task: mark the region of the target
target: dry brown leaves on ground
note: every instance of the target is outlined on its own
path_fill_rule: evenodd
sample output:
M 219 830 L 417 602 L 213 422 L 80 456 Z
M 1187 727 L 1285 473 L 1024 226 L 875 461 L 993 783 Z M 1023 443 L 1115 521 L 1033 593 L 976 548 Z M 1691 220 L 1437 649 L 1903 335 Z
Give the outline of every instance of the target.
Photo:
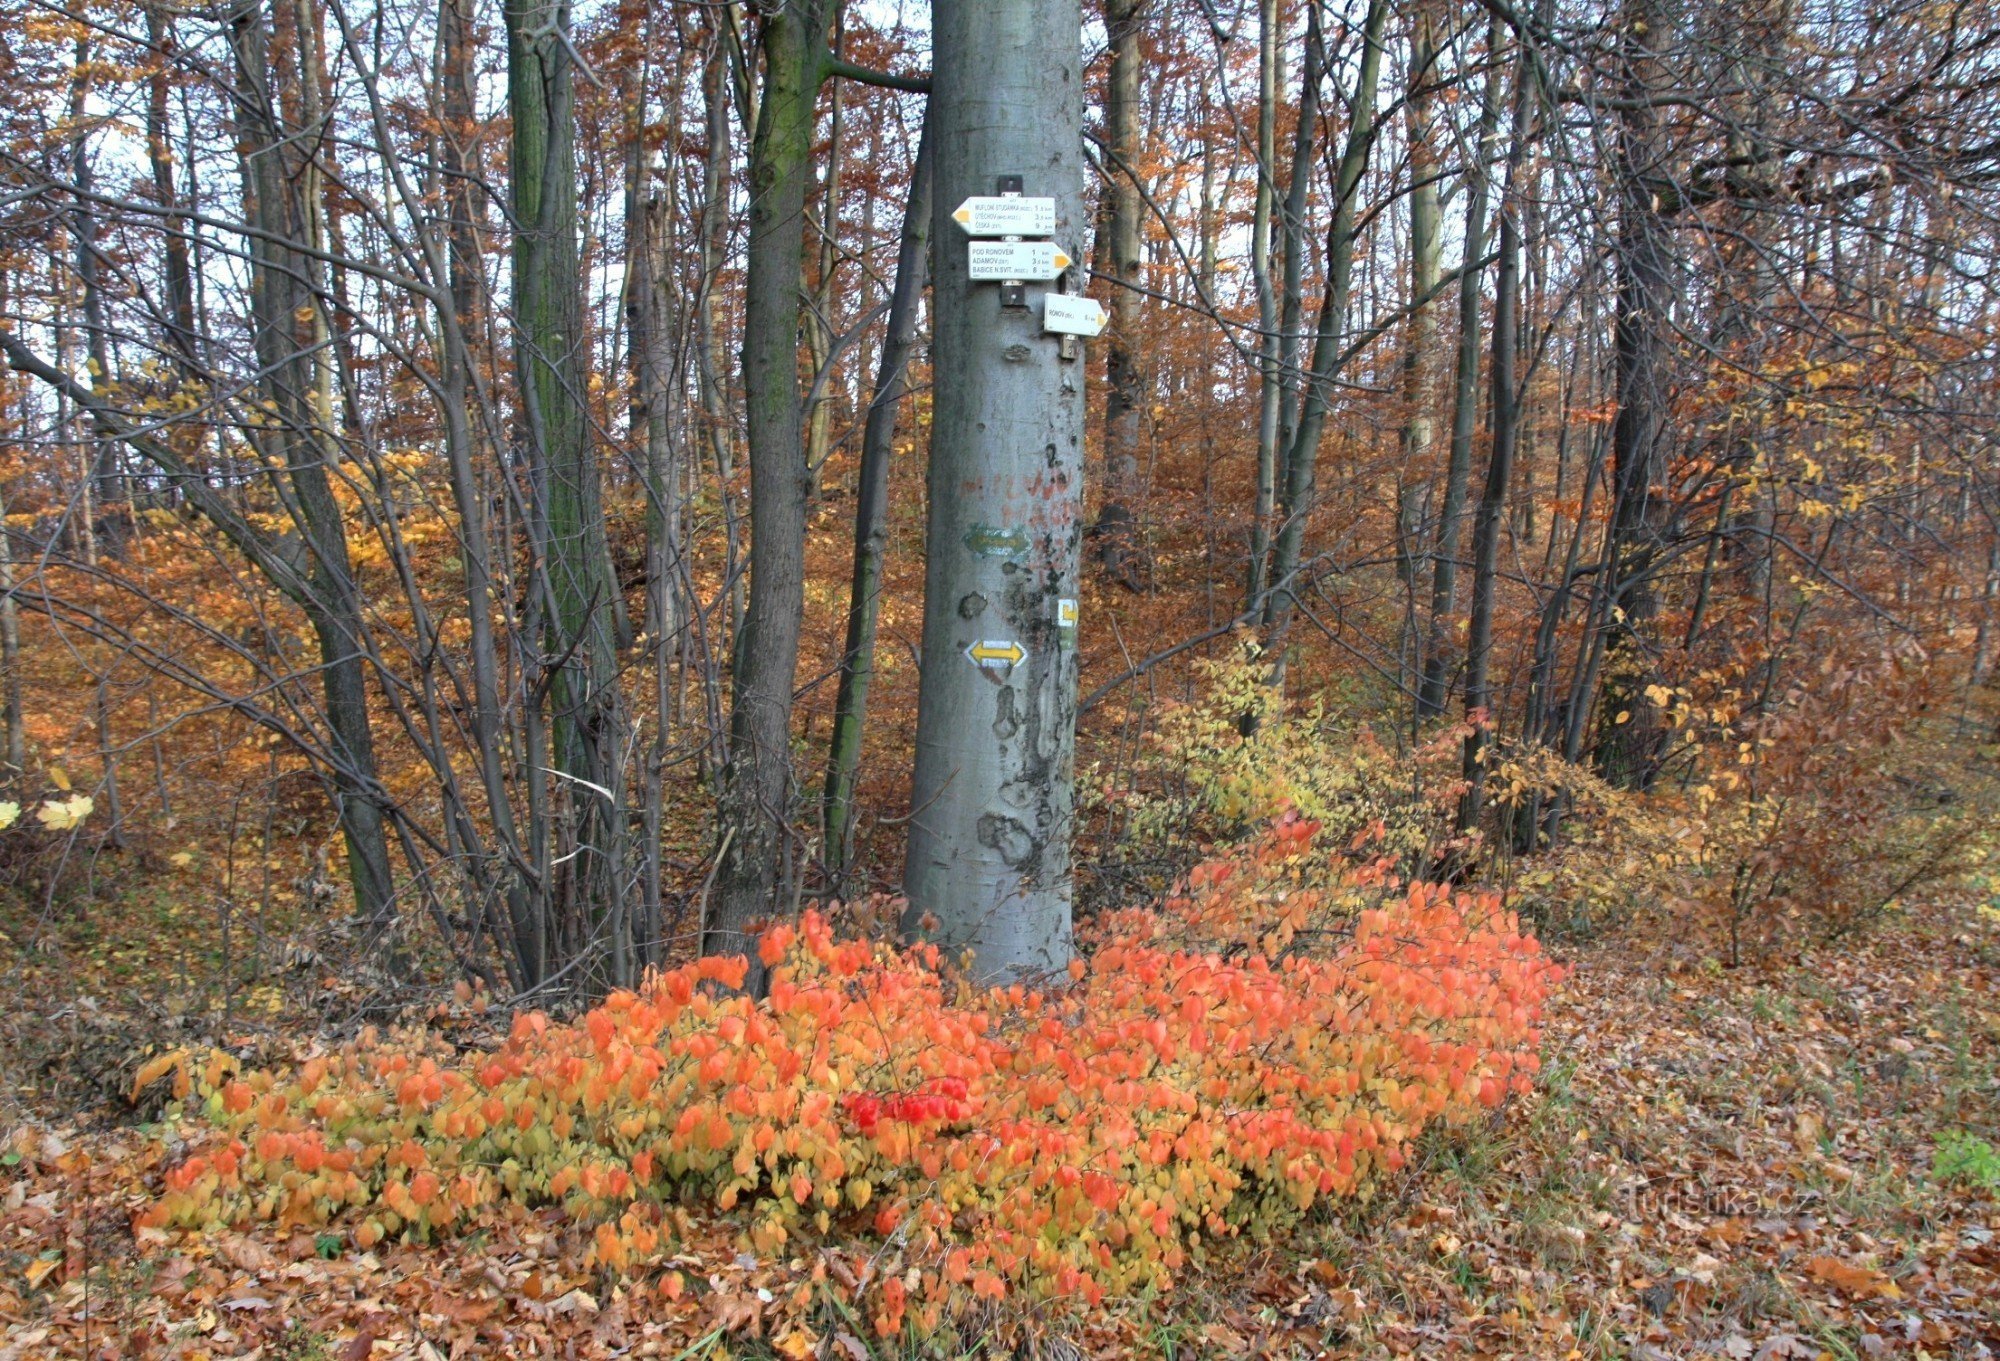
M 616 1282 L 581 1267 L 585 1238 L 553 1213 L 514 1216 L 444 1244 L 387 1246 L 358 1254 L 338 1239 L 264 1231 L 171 1239 L 128 1227 L 175 1151 L 140 1130 L 21 1130 L 0 1177 L 0 1358 L 259 1358 L 263 1361 L 436 1361 L 469 1357 L 815 1357 L 854 1361 L 910 1355 L 1660 1358 L 1985 1357 L 2000 1355 L 2000 1203 L 1975 1174 L 1947 1183 L 1933 1166 L 1940 1140 L 1962 1132 L 1994 1142 L 2000 1021 L 2000 930 L 1969 916 L 1834 945 L 1778 966 L 1735 972 L 1604 943 L 1582 951 L 1548 1028 L 1546 1088 L 1487 1127 L 1434 1140 L 1411 1172 L 1372 1201 L 1284 1243 L 1220 1252 L 1202 1277 L 1163 1302 L 1127 1301 L 1085 1320 L 1004 1308 L 929 1343 L 883 1344 L 828 1286 L 870 1270 L 872 1243 L 834 1244 L 782 1262 L 742 1253 L 732 1220 L 689 1216 L 672 1254 Z

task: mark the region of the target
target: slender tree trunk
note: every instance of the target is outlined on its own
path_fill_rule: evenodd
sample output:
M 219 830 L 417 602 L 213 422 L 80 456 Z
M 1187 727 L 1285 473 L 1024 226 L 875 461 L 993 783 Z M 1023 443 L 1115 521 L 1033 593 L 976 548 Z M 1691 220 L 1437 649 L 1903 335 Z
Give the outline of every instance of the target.
M 832 0 L 784 0 L 763 18 L 764 83 L 751 159 L 751 212 L 743 362 L 748 424 L 752 511 L 749 601 L 735 653 L 730 751 L 720 794 L 717 897 L 703 934 L 704 954 L 747 954 L 752 964 L 751 990 L 762 990 L 752 935 L 757 924 L 789 902 L 786 870 L 791 860 L 791 717 L 804 595 L 804 538 L 810 481 L 805 448 L 798 359 L 804 227 L 817 94 L 826 72 L 825 36 Z
M 554 771 L 563 783 L 557 795 L 567 812 L 557 858 L 563 867 L 560 957 L 566 962 L 601 947 L 604 960 L 585 987 L 624 986 L 634 978 L 625 889 L 624 719 L 618 677 L 618 587 L 611 571 L 596 455 L 585 400 L 587 359 L 577 228 L 575 130 L 567 0 L 509 0 L 505 7 L 512 120 L 511 188 L 515 229 L 513 268 L 517 379 L 536 510 L 536 545 L 545 593 L 545 647 L 554 669 L 547 686 Z
M 1143 300 L 1138 291 L 1143 260 L 1142 199 L 1140 183 L 1141 33 L 1146 0 L 1104 0 L 1104 20 L 1111 48 L 1105 111 L 1107 143 L 1104 228 L 1107 261 L 1113 282 L 1108 336 L 1103 451 L 1105 492 L 1092 534 L 1096 554 L 1108 579 L 1136 593 L 1144 588 L 1140 520 L 1140 443 L 1146 403 L 1143 345 Z
M 1463 774 L 1468 786 L 1459 806 L 1460 830 L 1476 826 L 1483 799 L 1494 699 L 1490 679 L 1500 542 L 1519 437 L 1517 371 L 1522 205 L 1515 194 L 1525 149 L 1532 78 L 1526 54 L 1518 60 L 1508 155 L 1500 209 L 1499 238 L 1492 333 L 1491 420 L 1492 447 L 1474 526 L 1474 575 L 1468 635 L 1465 710 L 1470 729 L 1464 743 Z
M 26 768 L 24 717 L 22 701 L 21 644 L 11 531 L 6 528 L 4 498 L 0 498 L 0 672 L 0 726 L 4 726 L 4 754 L 6 769 L 0 772 L 0 788 L 16 791 Z
M 1656 773 L 1669 735 L 1664 712 L 1646 692 L 1653 681 L 1658 601 L 1653 579 L 1667 548 L 1670 512 L 1665 485 L 1667 446 L 1666 422 L 1671 344 L 1669 317 L 1675 287 L 1670 225 L 1660 210 L 1659 181 L 1665 170 L 1659 114 L 1651 99 L 1665 80 L 1663 56 L 1671 16 L 1665 0 L 1627 0 L 1622 20 L 1621 53 L 1623 88 L 1618 131 L 1619 223 L 1615 254 L 1619 272 L 1615 350 L 1617 414 L 1611 431 L 1616 493 L 1613 508 L 1610 590 L 1612 594 L 1598 758 L 1600 770 L 1614 785 L 1647 788 Z
M 934 385 L 922 670 L 908 856 L 906 933 L 935 938 L 950 955 L 969 950 L 974 978 L 1005 981 L 1065 967 L 1071 952 L 1073 772 L 1078 665 L 1075 643 L 1083 468 L 1084 372 L 1041 327 L 1035 297 L 1025 309 L 1003 308 L 998 286 L 969 281 L 967 246 L 950 215 L 963 198 L 996 193 L 1000 175 L 1019 175 L 1022 193 L 1055 199 L 1056 241 L 1076 256 L 1083 219 L 1081 20 L 1078 0 L 985 0 L 934 11 L 935 264 Z
M 1280 232 L 1282 262 L 1279 307 L 1278 369 L 1280 392 L 1276 440 L 1271 456 L 1272 474 L 1271 495 L 1274 539 L 1282 535 L 1281 512 L 1282 486 L 1305 387 L 1300 360 L 1305 312 L 1304 281 L 1308 243 L 1306 220 L 1319 141 L 1320 91 L 1327 60 L 1319 0 L 1308 0 L 1296 123 Z
M 185 218 L 178 213 L 180 205 L 175 183 L 169 125 L 170 69 L 176 50 L 170 15 L 158 4 L 148 4 L 146 14 L 153 65 L 147 81 L 147 150 L 155 197 L 166 216 L 163 224 L 164 250 L 163 255 L 164 317 L 167 345 L 183 378 L 191 377 L 199 368 L 191 273 Z
M 74 247 L 74 264 L 81 296 L 86 360 L 92 390 L 102 392 L 112 381 L 99 257 L 99 233 L 94 202 L 94 168 L 89 147 L 88 80 L 79 73 L 72 84 L 71 119 L 74 130 L 70 148 L 72 177 L 78 192 L 71 225 Z M 91 455 L 89 482 L 94 510 L 86 500 L 84 514 L 89 523 L 92 562 L 97 541 L 95 513 L 127 500 L 116 442 L 98 439 Z M 77 72 L 88 71 L 92 49 L 88 38 L 79 38 L 74 49 Z M 111 552 L 117 557 L 116 538 Z
M 834 320 L 840 259 L 838 245 L 846 125 L 844 83 L 835 81 L 829 93 L 828 150 L 821 182 L 816 257 L 816 282 L 812 292 L 812 308 L 805 327 L 810 371 L 816 381 L 831 359 L 837 335 Z M 807 459 L 813 487 L 831 449 L 834 386 L 829 375 L 807 416 Z M 833 22 L 838 31 L 840 19 L 836 0 Z M 840 37 L 836 31 L 836 56 Z
M 653 169 L 644 134 L 644 62 L 634 59 L 629 76 L 625 174 L 627 352 L 633 380 L 628 432 L 640 450 L 647 505 L 647 607 L 645 631 L 654 648 L 664 646 L 681 628 L 678 585 L 680 570 L 678 451 L 674 443 L 671 248 L 667 200 L 652 185 Z
M 1481 261 L 1485 251 L 1489 177 L 1486 165 L 1499 116 L 1499 72 L 1497 55 L 1491 55 L 1485 83 L 1477 135 L 1466 172 L 1468 192 L 1458 299 L 1459 325 L 1449 456 L 1432 554 L 1432 584 L 1424 672 L 1418 699 L 1419 721 L 1441 715 L 1448 699 L 1453 656 L 1451 634 L 1457 615 L 1457 583 L 1460 528 L 1471 475 L 1479 383 Z M 1502 28 L 1496 19 L 1489 31 L 1489 54 L 1497 54 Z
M 477 306 L 485 290 L 478 241 L 481 199 L 475 99 L 476 55 L 474 0 L 439 0 L 440 69 L 439 74 L 440 144 L 443 198 L 447 207 L 451 295 L 461 334 L 468 339 L 478 333 Z
M 1435 352 L 1438 338 L 1437 312 L 1431 300 L 1442 275 L 1442 241 L 1432 88 L 1435 84 L 1435 16 L 1428 5 L 1413 14 L 1408 97 L 1405 106 L 1411 181 L 1409 200 L 1409 287 L 1412 308 L 1401 373 L 1404 415 L 1399 437 L 1399 466 L 1397 474 L 1397 567 L 1407 601 L 1403 657 L 1407 658 L 1415 644 L 1409 636 L 1414 627 L 1416 575 L 1421 552 L 1423 489 L 1429 477 L 1437 424 L 1432 408 Z
M 719 31 L 704 70 L 703 87 L 706 138 L 701 219 L 701 249 L 697 345 L 697 387 L 720 491 L 725 544 L 724 570 L 728 608 L 728 634 L 732 640 L 740 636 L 745 596 L 739 573 L 742 556 L 729 399 L 724 364 L 726 326 L 719 281 L 726 257 L 730 212 L 731 149 L 729 33 Z
M 1253 218 L 1251 266 L 1258 304 L 1260 397 L 1255 494 L 1246 579 L 1246 609 L 1257 607 L 1266 587 L 1271 523 L 1275 510 L 1276 467 L 1283 382 L 1279 364 L 1279 303 L 1271 276 L 1276 198 L 1276 111 L 1283 32 L 1279 0 L 1260 0 L 1257 186 Z
M 1272 591 L 1267 598 L 1264 619 L 1273 641 L 1282 639 L 1293 609 L 1294 577 L 1302 562 L 1306 527 L 1316 495 L 1319 445 L 1332 383 L 1344 344 L 1355 251 L 1360 184 L 1375 133 L 1375 99 L 1381 62 L 1383 29 L 1388 9 L 1387 0 L 1371 0 L 1362 31 L 1363 48 L 1351 105 L 1351 120 L 1336 176 L 1336 200 L 1326 248 L 1326 291 L 1315 339 L 1313 363 L 1306 379 L 1297 425 L 1286 452 L 1281 527 L 1273 557 Z
M 393 925 L 394 898 L 381 789 L 377 777 L 366 685 L 367 643 L 340 510 L 329 473 L 339 453 L 322 419 L 314 341 L 320 323 L 321 265 L 306 249 L 306 211 L 298 160 L 307 147 L 282 124 L 264 19 L 256 9 L 244 9 L 232 17 L 231 34 L 239 82 L 236 103 L 251 238 L 253 345 L 263 377 L 260 386 L 267 413 L 259 439 L 286 467 L 290 508 L 306 550 L 304 606 L 318 638 L 337 814 L 345 839 L 358 916 L 378 938 Z
M 898 416 L 908 385 L 907 368 L 916 348 L 918 315 L 926 281 L 931 218 L 932 130 L 926 114 L 912 173 L 899 244 L 895 279 L 874 393 L 866 420 L 857 489 L 853 563 L 846 637 L 824 792 L 824 829 L 827 863 L 837 880 L 845 873 L 851 852 L 855 787 L 874 666 L 874 653 L 887 542 L 888 483 Z

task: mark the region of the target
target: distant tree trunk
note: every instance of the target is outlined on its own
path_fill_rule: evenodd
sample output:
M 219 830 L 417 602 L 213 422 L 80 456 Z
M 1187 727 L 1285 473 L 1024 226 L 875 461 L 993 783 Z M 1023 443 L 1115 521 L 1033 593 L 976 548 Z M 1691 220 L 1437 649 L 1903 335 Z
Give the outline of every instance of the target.
M 1300 70 L 1297 118 L 1279 234 L 1281 261 L 1277 357 L 1279 394 L 1274 444 L 1269 454 L 1271 526 L 1274 550 L 1283 530 L 1281 500 L 1289 453 L 1295 434 L 1303 392 L 1300 355 L 1305 312 L 1304 281 L 1308 243 L 1306 219 L 1318 146 L 1320 94 L 1327 59 L 1321 23 L 1321 5 L 1315 1 L 1306 5 L 1307 19 Z M 1267 562 L 1267 589 L 1280 578 Z M 1272 605 L 1268 598 L 1260 602 L 1267 614 Z
M 854 555 L 846 638 L 825 783 L 824 828 L 827 863 L 837 880 L 846 870 L 851 849 L 855 786 L 874 665 L 874 652 L 887 541 L 888 484 L 899 410 L 908 389 L 907 367 L 916 348 L 918 315 L 926 280 L 931 219 L 932 131 L 927 113 L 912 171 L 899 245 L 895 278 L 873 398 L 867 415 L 856 495 Z
M 948 956 L 970 950 L 973 977 L 1002 982 L 1065 967 L 1071 954 L 1073 773 L 1078 665 L 1075 641 L 1083 474 L 1084 372 L 1041 327 L 1036 298 L 1024 309 L 1002 308 L 998 286 L 969 282 L 968 251 L 950 213 L 966 196 L 996 193 L 996 176 L 1020 175 L 1024 194 L 1054 197 L 1057 242 L 1076 255 L 1083 219 L 1081 21 L 1079 0 L 984 0 L 934 10 L 932 119 L 935 154 L 934 386 L 922 671 L 905 888 L 910 902 L 903 929 L 937 940 Z
M 547 687 L 554 771 L 562 782 L 557 797 L 567 811 L 556 859 L 562 866 L 559 957 L 564 963 L 601 948 L 601 961 L 586 978 L 586 987 L 624 986 L 635 978 L 624 887 L 626 856 L 622 701 L 618 680 L 618 585 L 611 571 L 598 467 L 585 400 L 587 357 L 577 233 L 575 134 L 567 0 L 507 0 L 504 11 L 508 36 L 512 150 L 510 172 L 514 223 L 513 294 L 517 380 L 536 511 L 535 542 L 544 591 L 545 650 L 554 668 Z
M 4 749 L 5 769 L 0 771 L 0 788 L 16 791 L 26 770 L 25 733 L 22 702 L 21 647 L 11 531 L 6 528 L 4 498 L 0 498 L 0 668 L 5 674 L 0 679 L 0 722 L 4 723 Z
M 804 231 L 817 93 L 826 73 L 825 36 L 832 0 L 784 0 L 764 14 L 761 38 L 765 77 L 750 165 L 751 207 L 743 360 L 748 426 L 752 508 L 749 600 L 735 654 L 730 749 L 720 797 L 717 896 L 703 935 L 704 954 L 748 954 L 752 964 L 751 990 L 762 990 L 752 934 L 758 922 L 778 911 L 789 897 L 792 704 L 804 597 L 804 538 L 809 490 L 798 365 Z
M 1104 494 L 1092 534 L 1098 559 L 1108 579 L 1136 593 L 1145 587 L 1140 526 L 1140 445 L 1146 402 L 1142 328 L 1143 300 L 1139 292 L 1143 252 L 1141 187 L 1139 181 L 1142 46 L 1140 36 L 1146 0 L 1104 0 L 1104 20 L 1111 49 L 1105 111 L 1107 142 L 1104 227 L 1107 260 L 1114 284 L 1110 292 L 1112 318 L 1108 334 L 1104 439 Z
M 1435 441 L 1434 364 L 1438 332 L 1436 308 L 1430 300 L 1442 276 L 1442 241 L 1433 102 L 1436 74 L 1435 16 L 1427 4 L 1413 14 L 1407 100 L 1405 106 L 1411 181 L 1409 197 L 1409 330 L 1402 361 L 1403 422 L 1399 435 L 1396 550 L 1398 571 L 1406 596 L 1405 643 L 1400 653 L 1406 660 L 1415 644 L 1408 639 L 1414 625 L 1416 578 L 1421 552 L 1423 490 Z
M 181 206 L 175 184 L 169 126 L 170 65 L 176 50 L 169 13 L 156 3 L 147 5 L 148 44 L 152 48 L 154 64 L 147 81 L 147 152 L 155 197 L 166 216 L 163 226 L 164 321 L 168 349 L 181 376 L 188 379 L 199 369 L 191 271 L 185 219 L 178 211 Z
M 366 677 L 368 651 L 340 508 L 333 494 L 330 472 L 340 453 L 323 421 L 313 340 L 320 324 L 322 264 L 306 250 L 307 226 L 299 159 L 310 147 L 283 125 L 263 14 L 246 8 L 231 18 L 231 38 L 238 78 L 236 105 L 249 221 L 253 338 L 267 416 L 252 428 L 264 454 L 284 465 L 291 493 L 287 500 L 308 560 L 298 566 L 307 588 L 297 596 L 316 632 L 322 659 L 322 691 L 331 742 L 331 775 L 359 917 L 378 939 L 392 925 L 394 898 L 382 802 L 369 719 Z M 294 68 L 283 79 L 298 79 Z
M 1251 267 L 1258 305 L 1260 394 L 1256 478 L 1245 594 L 1246 609 L 1257 607 L 1265 591 L 1271 521 L 1275 511 L 1275 477 L 1283 383 L 1279 365 L 1279 303 L 1271 274 L 1276 203 L 1276 108 L 1283 33 L 1279 0 L 1259 0 L 1259 75 L 1257 152 L 1257 186 L 1253 216 Z
M 1491 453 L 1474 524 L 1474 574 L 1467 647 L 1465 710 L 1471 728 L 1464 741 L 1463 774 L 1468 786 L 1460 804 L 1458 823 L 1462 831 L 1475 826 L 1482 806 L 1494 702 L 1490 676 L 1501 535 L 1519 440 L 1519 408 L 1517 386 L 1522 204 L 1517 195 L 1519 174 L 1525 151 L 1532 72 L 1525 52 L 1518 62 L 1509 148 L 1501 201 L 1491 348 Z
M 74 247 L 74 265 L 81 295 L 86 358 L 92 390 L 101 392 L 112 383 L 99 256 L 99 234 L 94 203 L 94 171 L 89 144 L 90 117 L 86 105 L 89 81 L 82 73 L 89 69 L 91 47 L 88 38 L 79 38 L 75 46 L 75 67 L 70 114 L 73 130 L 70 148 L 72 177 L 78 191 L 71 224 Z M 97 540 L 93 499 L 98 510 L 124 502 L 126 497 L 117 443 L 98 439 L 91 456 L 89 484 L 91 496 L 83 506 L 91 548 L 87 555 L 94 563 Z
M 478 243 L 480 169 L 476 136 L 474 0 L 439 0 L 440 61 L 439 65 L 440 155 L 443 199 L 447 207 L 451 297 L 461 333 L 468 338 L 476 333 L 476 307 L 483 292 L 483 273 Z
M 1376 131 L 1375 100 L 1382 54 L 1382 34 L 1388 8 L 1387 0 L 1370 0 L 1361 36 L 1363 47 L 1350 108 L 1350 123 L 1335 179 L 1335 205 L 1326 245 L 1326 290 L 1315 338 L 1313 358 L 1302 395 L 1297 425 L 1286 451 L 1281 528 L 1273 557 L 1271 594 L 1267 597 L 1264 620 L 1272 640 L 1281 640 L 1290 619 L 1297 585 L 1292 579 L 1302 563 L 1306 527 L 1316 495 L 1319 446 L 1333 381 L 1345 342 L 1345 322 L 1350 298 L 1359 203 L 1359 185 Z
M 633 394 L 629 412 L 629 431 L 640 448 L 647 507 L 646 579 L 647 587 L 645 631 L 653 647 L 663 647 L 681 628 L 679 584 L 681 561 L 678 451 L 675 442 L 672 317 L 671 229 L 666 198 L 652 186 L 653 168 L 645 137 L 643 60 L 632 61 L 626 142 L 626 298 L 628 362 L 632 372 Z
M 816 379 L 832 360 L 837 335 L 834 320 L 840 259 L 838 244 L 846 126 L 843 82 L 834 82 L 830 91 L 826 162 L 821 178 L 816 257 L 816 279 L 805 327 L 810 374 Z M 832 448 L 833 386 L 830 380 L 820 385 L 820 394 L 807 414 L 806 459 L 811 480 L 808 487 L 816 487 L 818 475 Z M 839 0 L 835 0 L 831 19 L 837 31 L 840 25 Z M 834 51 L 838 54 L 839 35 L 836 30 Z
M 720 491 L 724 537 L 728 637 L 739 637 L 746 598 L 738 569 L 742 561 L 732 438 L 732 420 L 724 363 L 726 325 L 719 281 L 725 263 L 731 210 L 731 147 L 729 33 L 719 31 L 702 73 L 706 140 L 700 225 L 701 249 L 696 346 L 698 393 Z
M 1453 389 L 1451 437 L 1445 483 L 1439 505 L 1432 559 L 1432 584 L 1424 670 L 1418 701 L 1419 721 L 1442 715 L 1449 693 L 1453 654 L 1452 635 L 1457 613 L 1457 581 L 1460 527 L 1471 474 L 1479 389 L 1480 284 L 1485 246 L 1489 180 L 1486 162 L 1499 117 L 1499 72 L 1497 56 L 1491 56 L 1484 86 L 1478 131 L 1466 172 L 1468 192 L 1458 299 L 1459 331 Z M 1489 53 L 1497 53 L 1502 29 L 1497 19 L 1489 30 Z
M 1666 79 L 1663 56 L 1672 16 L 1666 0 L 1626 0 L 1620 44 L 1623 88 L 1618 117 L 1619 224 L 1614 254 L 1619 271 L 1614 361 L 1617 410 L 1611 433 L 1615 475 L 1607 645 L 1603 674 L 1598 763 L 1605 778 L 1617 786 L 1644 789 L 1656 775 L 1668 735 L 1664 711 L 1646 692 L 1653 681 L 1657 597 L 1653 579 L 1667 548 L 1670 508 L 1666 498 L 1667 410 L 1672 338 L 1668 324 L 1675 286 L 1670 224 L 1662 212 L 1660 193 L 1666 154 L 1653 97 Z

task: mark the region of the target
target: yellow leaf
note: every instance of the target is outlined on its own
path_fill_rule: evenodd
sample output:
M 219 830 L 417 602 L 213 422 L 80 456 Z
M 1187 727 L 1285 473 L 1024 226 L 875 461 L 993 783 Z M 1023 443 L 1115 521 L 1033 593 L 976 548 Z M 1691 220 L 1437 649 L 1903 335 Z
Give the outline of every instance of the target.
M 46 802 L 37 810 L 36 817 L 50 831 L 68 831 L 79 825 L 94 810 L 94 800 L 88 795 L 76 794 L 67 800 L 51 800 Z
M 774 1348 L 779 1355 L 791 1358 L 795 1361 L 804 1361 L 814 1354 L 817 1340 L 811 1333 L 803 1329 L 798 1329 L 786 1334 L 774 1343 Z
M 71 791 L 72 785 L 64 767 L 53 765 L 47 768 L 47 773 L 50 780 L 60 790 L 66 792 Z

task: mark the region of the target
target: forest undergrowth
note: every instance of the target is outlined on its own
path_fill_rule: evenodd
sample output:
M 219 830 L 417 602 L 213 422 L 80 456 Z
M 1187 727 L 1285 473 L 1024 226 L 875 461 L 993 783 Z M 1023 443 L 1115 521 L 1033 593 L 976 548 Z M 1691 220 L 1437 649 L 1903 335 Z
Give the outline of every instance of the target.
M 60 928 L 23 944 L 10 920 L 12 1120 L 0 1193 L 0 1355 L 105 1357 L 1166 1355 L 1975 1356 L 2000 1342 L 1999 907 L 1985 864 L 1987 749 L 1938 739 L 1954 723 L 1884 725 L 1904 699 L 1893 666 L 1871 674 L 1836 741 L 1755 768 L 1788 806 L 1767 809 L 1720 765 L 1644 802 L 1500 755 L 1489 778 L 1504 799 L 1543 810 L 1561 789 L 1570 823 L 1561 849 L 1520 856 L 1454 834 L 1456 727 L 1411 750 L 1321 710 L 1272 704 L 1249 651 L 1206 666 L 1199 698 L 1171 710 L 1145 754 L 1099 788 L 1100 896 L 1077 965 L 1041 988 L 971 989 L 935 951 L 878 944 L 882 903 L 827 907 L 762 938 L 772 987 L 761 1002 L 733 992 L 743 961 L 696 959 L 583 1012 L 516 1011 L 463 984 L 398 1012 L 315 957 L 319 991 L 228 975 L 234 942 L 177 935 L 170 856 L 125 883 L 91 950 L 72 956 Z M 150 941 L 177 940 L 173 969 L 207 987 L 114 1005 Z M 56 1011 L 31 995 L 72 958 L 91 978 Z M 344 994 L 350 1005 L 308 1026 L 297 1007 Z M 1840 728 L 1801 694 L 1785 721 Z

